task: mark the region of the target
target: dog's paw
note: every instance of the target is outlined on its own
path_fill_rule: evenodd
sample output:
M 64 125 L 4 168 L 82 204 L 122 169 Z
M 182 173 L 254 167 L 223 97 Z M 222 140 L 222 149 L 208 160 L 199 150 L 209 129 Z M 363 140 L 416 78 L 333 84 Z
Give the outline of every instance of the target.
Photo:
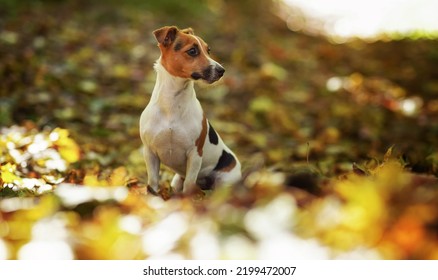
M 147 188 L 148 193 L 152 195 L 160 197 L 164 200 L 166 200 L 170 199 L 173 195 L 173 190 L 168 186 L 160 186 L 156 188 L 154 188 L 148 185 Z
M 159 196 L 160 194 L 160 190 L 159 188 L 155 189 L 155 188 L 150 186 L 149 184 L 147 187 L 148 194 L 149 193 L 155 196 Z
M 196 184 L 192 184 L 194 185 L 186 186 L 185 186 L 182 192 L 183 195 L 187 197 L 187 196 L 194 197 L 202 197 L 205 195 L 201 188 Z

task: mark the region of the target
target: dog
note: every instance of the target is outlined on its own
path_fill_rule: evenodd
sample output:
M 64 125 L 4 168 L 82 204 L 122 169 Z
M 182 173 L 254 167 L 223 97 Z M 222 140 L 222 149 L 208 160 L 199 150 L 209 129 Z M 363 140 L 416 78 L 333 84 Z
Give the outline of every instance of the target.
M 176 172 L 170 184 L 174 191 L 186 194 L 193 193 L 200 189 L 213 189 L 217 186 L 226 184 L 231 185 L 241 180 L 241 164 L 235 155 L 224 143 L 207 119 L 194 90 L 194 81 L 201 80 L 211 84 L 217 81 L 223 76 L 225 69 L 217 62 L 210 57 L 210 49 L 204 40 L 195 35 L 192 28 L 179 29 L 175 26 L 166 26 L 153 31 L 156 40 L 161 54 L 154 66 L 157 76 L 155 85 L 149 102 L 140 117 L 140 135 L 143 145 L 143 154 L 146 165 L 148 177 L 148 190 L 156 195 L 160 191 L 159 178 L 160 162 Z

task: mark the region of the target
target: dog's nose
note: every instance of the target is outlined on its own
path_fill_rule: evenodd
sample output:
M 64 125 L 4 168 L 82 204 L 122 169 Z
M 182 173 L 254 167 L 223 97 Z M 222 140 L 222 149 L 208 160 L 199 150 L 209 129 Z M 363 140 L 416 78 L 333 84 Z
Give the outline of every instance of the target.
M 221 66 L 216 66 L 216 70 L 219 76 L 223 76 L 223 75 L 225 71 L 225 69 Z

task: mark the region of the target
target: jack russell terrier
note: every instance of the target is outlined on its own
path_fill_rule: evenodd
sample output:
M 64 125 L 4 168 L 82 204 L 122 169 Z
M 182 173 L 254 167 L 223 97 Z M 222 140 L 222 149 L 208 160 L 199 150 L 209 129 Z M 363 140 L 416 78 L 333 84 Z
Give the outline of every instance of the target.
M 154 65 L 157 75 L 156 83 L 149 103 L 142 113 L 140 120 L 140 134 L 143 145 L 143 152 L 148 174 L 148 190 L 156 195 L 159 191 L 159 177 L 160 163 L 166 165 L 176 173 L 172 179 L 171 186 L 175 191 L 186 194 L 194 192 L 200 187 L 204 189 L 210 189 L 222 184 L 233 184 L 241 179 L 241 165 L 234 153 L 227 147 L 208 121 L 194 90 L 194 80 L 203 80 L 210 84 L 218 80 L 223 76 L 225 69 L 217 62 L 210 58 L 210 48 L 200 37 L 196 36 L 191 28 L 179 30 L 176 26 L 167 26 L 156 30 L 153 33 L 158 43 L 161 55 Z

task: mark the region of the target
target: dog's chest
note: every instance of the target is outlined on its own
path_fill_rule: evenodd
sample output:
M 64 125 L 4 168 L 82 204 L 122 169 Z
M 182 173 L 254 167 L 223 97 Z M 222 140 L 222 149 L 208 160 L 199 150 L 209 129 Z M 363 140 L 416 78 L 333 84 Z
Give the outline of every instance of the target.
M 165 114 L 155 106 L 146 110 L 142 122 L 142 136 L 148 145 L 158 156 L 163 163 L 176 171 L 184 172 L 188 152 L 196 147 L 196 142 L 202 130 L 202 123 L 203 117 L 202 113 L 197 110 L 185 111 L 179 111 L 175 109 L 172 114 Z
M 161 119 L 153 125 L 151 125 L 150 130 L 146 131 L 150 138 L 150 143 L 153 148 L 158 151 L 165 150 L 163 151 L 179 149 L 186 150 L 195 145 L 195 139 L 194 135 L 198 132 L 195 125 L 188 125 L 182 126 L 182 122 L 179 120 L 171 120 Z

